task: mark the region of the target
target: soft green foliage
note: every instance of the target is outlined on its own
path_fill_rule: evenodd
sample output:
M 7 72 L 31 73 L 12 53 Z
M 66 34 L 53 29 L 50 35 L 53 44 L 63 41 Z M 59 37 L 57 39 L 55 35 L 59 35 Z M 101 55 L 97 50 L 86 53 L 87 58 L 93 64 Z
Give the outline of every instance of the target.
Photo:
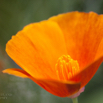
M 52 16 L 60 13 L 74 11 L 83 11 L 87 12 L 92 11 L 99 13 L 103 13 L 103 0 L 0 0 L 0 45 L 4 51 L 5 46 L 6 42 L 10 39 L 12 35 L 14 35 L 26 25 L 33 22 L 37 22 L 42 20 L 47 19 Z M 37 85 L 32 81 L 28 79 L 21 79 L 21 78 L 5 74 L 2 74 L 0 71 L 0 103 L 69 103 L 73 102 L 69 99 L 67 98 L 60 98 L 53 95 L 49 93 Z M 93 78 L 88 84 L 86 87 L 86 88 L 85 92 L 82 93 L 79 98 L 79 103 L 103 103 L 103 64 L 99 69 L 95 76 Z M 12 65 L 8 67 L 14 67 L 18 66 L 11 61 Z

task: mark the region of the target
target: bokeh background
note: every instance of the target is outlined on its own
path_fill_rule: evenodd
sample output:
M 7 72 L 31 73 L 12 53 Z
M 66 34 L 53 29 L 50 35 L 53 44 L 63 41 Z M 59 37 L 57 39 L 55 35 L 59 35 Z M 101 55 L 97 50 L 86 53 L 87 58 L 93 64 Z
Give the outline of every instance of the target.
M 57 97 L 49 93 L 37 85 L 32 81 L 29 79 L 22 79 L 18 77 L 12 76 L 7 74 L 3 74 L 1 71 L 6 68 L 13 67 L 18 67 L 7 55 L 5 52 L 5 48 L 6 42 L 10 39 L 12 35 L 14 35 L 26 25 L 33 22 L 37 22 L 42 20 L 47 19 L 52 16 L 61 13 L 73 11 L 82 11 L 86 12 L 93 11 L 99 14 L 102 14 L 103 12 L 103 0 L 0 0 L 0 103 L 72 103 L 71 99 Z M 79 103 L 103 103 L 103 64 L 102 64 L 95 75 L 92 79 L 86 86 L 85 92 L 82 93 L 79 97 Z

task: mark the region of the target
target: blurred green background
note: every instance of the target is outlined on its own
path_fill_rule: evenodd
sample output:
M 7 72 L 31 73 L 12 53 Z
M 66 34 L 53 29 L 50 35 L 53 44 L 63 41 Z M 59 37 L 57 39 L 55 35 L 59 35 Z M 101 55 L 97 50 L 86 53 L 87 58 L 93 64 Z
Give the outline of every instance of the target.
M 93 11 L 99 14 L 102 14 L 103 12 L 103 0 L 0 0 L 0 69 L 0 103 L 72 103 L 71 99 L 57 97 L 49 93 L 37 85 L 32 81 L 28 79 L 22 79 L 18 77 L 12 76 L 7 74 L 3 74 L 1 71 L 6 68 L 11 67 L 19 67 L 6 55 L 5 50 L 5 46 L 6 42 L 10 39 L 12 35 L 14 35 L 26 25 L 33 22 L 37 22 L 42 20 L 47 19 L 52 16 L 61 13 L 73 11 L 82 11 L 86 12 Z M 79 97 L 79 103 L 103 103 L 103 64 L 102 64 L 95 75 L 92 79 L 86 86 L 85 92 L 82 93 Z

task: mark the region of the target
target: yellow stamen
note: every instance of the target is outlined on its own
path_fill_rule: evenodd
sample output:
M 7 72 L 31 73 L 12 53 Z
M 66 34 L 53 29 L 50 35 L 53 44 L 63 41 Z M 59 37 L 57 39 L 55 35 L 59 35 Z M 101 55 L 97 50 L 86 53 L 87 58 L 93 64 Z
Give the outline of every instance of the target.
M 58 78 L 58 79 L 63 80 L 67 80 L 76 74 L 80 69 L 79 70 L 79 65 L 77 61 L 78 60 L 74 60 L 68 55 L 64 55 L 60 57 L 57 62 L 55 66 L 56 71 Z

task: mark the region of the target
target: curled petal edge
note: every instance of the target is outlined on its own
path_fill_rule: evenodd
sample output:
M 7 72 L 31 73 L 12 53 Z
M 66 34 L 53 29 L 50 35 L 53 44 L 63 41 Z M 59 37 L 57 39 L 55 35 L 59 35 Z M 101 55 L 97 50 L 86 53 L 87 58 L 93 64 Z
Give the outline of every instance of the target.
M 26 72 L 24 70 L 13 68 L 9 68 L 11 69 L 7 69 L 2 72 L 5 73 L 6 73 L 21 77 L 26 78 L 30 78 L 32 80 L 47 91 L 54 95 L 61 97 L 67 97 L 79 91 L 80 87 L 80 83 L 69 81 L 62 81 L 52 80 L 48 80 L 41 78 L 43 79 L 38 79 L 34 78 Z

